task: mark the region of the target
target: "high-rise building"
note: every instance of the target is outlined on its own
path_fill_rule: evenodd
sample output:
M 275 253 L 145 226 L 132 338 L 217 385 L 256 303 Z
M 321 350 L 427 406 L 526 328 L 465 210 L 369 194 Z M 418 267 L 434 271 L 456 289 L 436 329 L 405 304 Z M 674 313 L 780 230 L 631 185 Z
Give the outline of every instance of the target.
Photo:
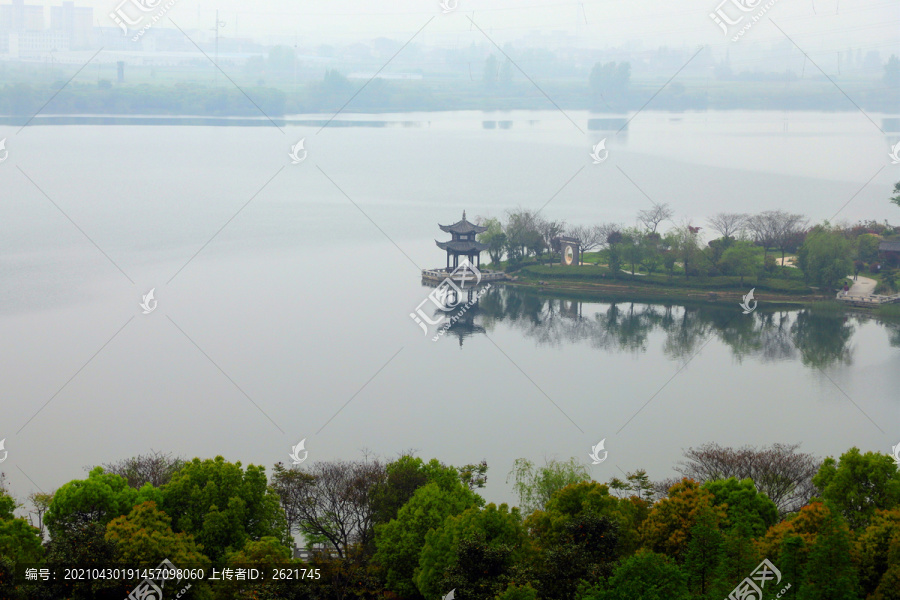
M 42 5 L 28 5 L 24 4 L 24 0 L 12 0 L 12 4 L 8 5 L 0 5 L 0 32 L 5 33 L 14 32 L 41 31 L 45 29 L 44 8 Z
M 70 50 L 89 49 L 93 44 L 93 7 L 76 7 L 74 1 L 64 1 L 61 6 L 50 6 L 50 29 L 55 33 L 62 33 L 68 36 Z

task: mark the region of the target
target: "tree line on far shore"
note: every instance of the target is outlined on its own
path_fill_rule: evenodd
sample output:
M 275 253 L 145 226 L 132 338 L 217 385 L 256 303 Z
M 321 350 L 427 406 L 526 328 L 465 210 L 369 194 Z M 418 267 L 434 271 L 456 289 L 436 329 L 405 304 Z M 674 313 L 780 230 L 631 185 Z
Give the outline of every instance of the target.
M 850 274 L 868 274 L 878 279 L 879 293 L 897 293 L 900 276 L 897 253 L 880 254 L 879 247 L 882 240 L 900 240 L 900 227 L 874 221 L 840 226 L 825 222 L 811 226 L 803 215 L 780 210 L 771 210 L 754 214 L 720 212 L 706 219 L 706 230 L 714 233 L 713 238 L 703 245 L 703 226 L 696 226 L 689 221 L 673 222 L 674 212 L 668 204 L 653 203 L 650 208 L 638 212 L 635 226 L 629 227 L 616 223 L 570 226 L 563 221 L 547 218 L 538 211 L 520 209 L 508 211 L 505 221 L 492 217 L 478 219 L 488 229 L 477 238 L 488 246 L 487 252 L 493 265 L 511 272 L 531 264 L 552 264 L 559 259 L 554 252 L 554 239 L 561 236 L 577 237 L 584 253 L 583 263 L 605 265 L 610 278 L 622 277 L 625 273 L 651 275 L 659 273 L 688 278 L 737 277 L 742 286 L 746 277 L 758 281 L 768 278 L 801 279 L 808 285 L 831 291 Z M 900 207 L 900 185 L 898 181 L 891 201 Z M 793 258 L 793 267 L 784 261 L 790 254 Z M 673 223 L 667 230 L 664 223 Z
M 85 479 L 70 481 L 52 493 L 32 493 L 27 518 L 14 515 L 20 504 L 0 485 L 0 597 L 18 600 L 65 598 L 72 600 L 122 600 L 135 583 L 98 578 L 13 583 L 12 572 L 17 564 L 50 569 L 155 566 L 165 559 L 183 569 L 296 568 L 319 574 L 306 580 L 243 580 L 195 581 L 184 599 L 259 600 L 431 599 L 445 597 L 452 589 L 459 600 L 676 600 L 725 598 L 766 559 L 780 571 L 781 581 L 766 588 L 767 598 L 788 587 L 780 597 L 789 600 L 897 600 L 900 583 L 900 471 L 892 455 L 850 449 L 837 458 L 820 459 L 791 444 L 733 448 L 712 443 L 687 450 L 675 469 L 679 477 L 654 483 L 642 469 L 598 483 L 579 460 L 551 460 L 541 465 L 519 458 L 507 477 L 519 499 L 518 507 L 487 503 L 478 492 L 487 483 L 487 462 L 455 467 L 407 453 L 387 462 L 374 458 L 312 462 L 297 466 L 276 465 L 270 477 L 263 467 L 212 459 L 187 461 L 157 452 L 94 468 Z M 302 535 L 311 554 L 303 560 L 291 558 L 293 535 Z

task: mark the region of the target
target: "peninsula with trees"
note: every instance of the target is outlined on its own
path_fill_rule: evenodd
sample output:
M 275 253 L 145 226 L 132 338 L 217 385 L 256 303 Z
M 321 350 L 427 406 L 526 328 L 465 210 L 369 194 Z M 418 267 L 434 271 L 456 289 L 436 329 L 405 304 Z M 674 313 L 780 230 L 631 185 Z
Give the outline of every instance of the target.
M 667 204 L 655 203 L 637 213 L 635 227 L 610 222 L 573 226 L 528 209 L 509 210 L 504 221 L 493 216 L 477 219 L 484 230 L 477 239 L 486 246 L 491 269 L 504 270 L 513 277 L 513 284 L 631 296 L 734 299 L 754 287 L 761 299 L 783 302 L 809 302 L 836 297 L 838 291 L 864 280 L 872 295 L 891 296 L 900 294 L 900 226 L 873 220 L 843 225 L 824 222 L 812 225 L 806 216 L 784 210 L 769 210 L 754 214 L 724 212 L 711 215 L 698 224 L 686 220 L 676 224 L 674 210 Z M 581 264 L 565 266 L 554 249 L 553 240 L 563 235 L 581 241 Z M 896 183 L 891 201 L 900 207 L 900 182 Z

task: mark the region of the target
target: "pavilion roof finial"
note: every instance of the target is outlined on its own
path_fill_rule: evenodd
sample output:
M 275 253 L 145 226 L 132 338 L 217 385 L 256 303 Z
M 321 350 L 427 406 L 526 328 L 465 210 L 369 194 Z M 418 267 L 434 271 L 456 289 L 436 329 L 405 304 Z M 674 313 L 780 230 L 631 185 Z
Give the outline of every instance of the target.
M 464 222 L 466 219 L 466 213 L 464 209 L 462 219 Z

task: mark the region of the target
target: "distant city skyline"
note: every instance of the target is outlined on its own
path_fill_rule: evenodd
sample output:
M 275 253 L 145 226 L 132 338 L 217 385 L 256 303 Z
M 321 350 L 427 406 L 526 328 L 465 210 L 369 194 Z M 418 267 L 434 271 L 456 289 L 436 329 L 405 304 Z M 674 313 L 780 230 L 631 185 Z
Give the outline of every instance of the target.
M 212 30 L 217 9 L 223 24 L 220 35 L 227 38 L 253 38 L 265 42 L 293 43 L 298 46 L 363 42 L 382 37 L 405 41 L 422 28 L 415 41 L 420 44 L 456 47 L 469 45 L 478 27 L 500 45 L 510 42 L 604 48 L 618 46 L 634 48 L 676 47 L 706 45 L 740 54 L 746 45 L 788 43 L 787 35 L 811 55 L 844 52 L 849 48 L 879 52 L 883 56 L 900 53 L 900 42 L 895 34 L 900 26 L 900 4 L 883 0 L 858 0 L 851 4 L 837 0 L 813 0 L 801 3 L 776 1 L 745 39 L 731 43 L 710 17 L 722 0 L 694 0 L 676 5 L 660 0 L 647 0 L 638 5 L 603 0 L 530 2 L 524 5 L 515 0 L 459 1 L 455 10 L 443 15 L 438 1 L 393 0 L 389 3 L 366 0 L 339 0 L 301 9 L 292 0 L 267 0 L 251 3 L 244 0 L 177 0 L 157 27 L 172 27 L 169 17 L 182 28 Z M 116 27 L 110 15 L 123 0 L 77 0 L 75 6 L 93 8 L 94 26 Z M 63 1 L 48 2 L 24 2 L 28 5 L 61 6 Z

